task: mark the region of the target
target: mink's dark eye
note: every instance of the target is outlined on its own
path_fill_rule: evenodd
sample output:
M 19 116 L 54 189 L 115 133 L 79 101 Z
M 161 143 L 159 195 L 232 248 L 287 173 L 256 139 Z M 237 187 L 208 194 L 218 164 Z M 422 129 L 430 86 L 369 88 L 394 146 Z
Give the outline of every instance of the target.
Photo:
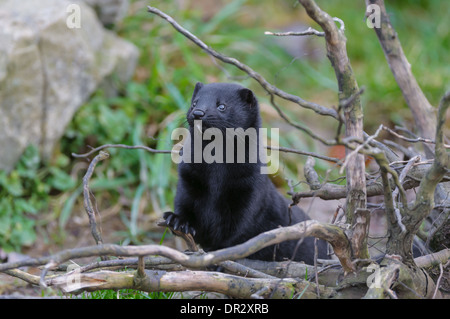
M 193 109 L 197 104 L 197 101 L 194 101 L 192 104 Z
M 217 106 L 218 110 L 222 112 L 226 110 L 226 106 L 222 104 L 220 104 Z

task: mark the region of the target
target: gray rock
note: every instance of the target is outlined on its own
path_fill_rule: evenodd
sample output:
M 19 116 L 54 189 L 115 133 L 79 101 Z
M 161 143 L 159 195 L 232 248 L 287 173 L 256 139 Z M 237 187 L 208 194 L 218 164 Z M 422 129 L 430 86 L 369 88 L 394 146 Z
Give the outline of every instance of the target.
M 32 143 L 39 146 L 42 154 L 46 159 L 50 156 L 55 145 L 75 112 L 99 86 L 114 87 L 114 85 L 126 82 L 133 74 L 139 54 L 135 46 L 103 28 L 93 9 L 81 2 L 77 3 L 80 15 L 78 20 L 72 15 L 77 13 L 67 8 L 74 3 L 68 0 L 20 0 L 0 0 L 0 78 L 0 154 L 0 169 L 10 170 L 27 146 Z M 79 23 L 79 28 L 69 28 Z
M 95 9 L 100 20 L 104 25 L 109 25 L 114 24 L 118 22 L 125 16 L 129 6 L 129 0 L 83 0 L 88 4 Z

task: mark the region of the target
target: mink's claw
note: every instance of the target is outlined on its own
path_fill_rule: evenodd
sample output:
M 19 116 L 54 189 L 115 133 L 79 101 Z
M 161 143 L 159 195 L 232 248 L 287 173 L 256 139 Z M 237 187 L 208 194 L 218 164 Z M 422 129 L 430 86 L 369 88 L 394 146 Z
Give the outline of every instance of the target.
M 186 234 L 190 234 L 195 237 L 196 232 L 194 228 L 192 226 L 191 227 L 187 221 L 183 221 L 179 216 L 172 212 L 166 212 L 162 215 L 165 220 L 166 225 L 176 231 L 180 231 Z
M 172 220 L 174 216 L 172 212 L 166 212 L 165 214 L 164 212 L 163 218 L 164 218 L 167 225 L 170 225 L 171 224 L 171 220 Z

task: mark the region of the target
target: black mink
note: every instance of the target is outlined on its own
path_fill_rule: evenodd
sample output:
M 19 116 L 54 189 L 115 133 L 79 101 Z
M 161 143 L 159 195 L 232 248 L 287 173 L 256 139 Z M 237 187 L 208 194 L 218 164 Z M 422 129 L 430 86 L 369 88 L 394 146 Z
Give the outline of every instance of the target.
M 179 178 L 177 186 L 173 212 L 166 212 L 164 216 L 166 223 L 175 229 L 193 234 L 195 240 L 206 252 L 240 244 L 261 233 L 282 226 L 287 226 L 310 219 L 303 210 L 296 206 L 292 207 L 291 218 L 289 212 L 289 202 L 277 190 L 267 174 L 261 174 L 261 168 L 265 165 L 259 156 L 255 160 L 251 158 L 252 145 L 259 145 L 259 129 L 261 125 L 258 103 L 252 91 L 237 84 L 225 83 L 215 83 L 207 84 L 197 83 L 191 101 L 191 106 L 186 114 L 191 138 L 187 142 L 192 152 L 186 155 L 187 145 L 183 147 L 183 159 L 179 164 L 178 170 Z M 225 146 L 231 139 L 223 139 L 223 147 L 216 147 L 211 155 L 223 155 L 223 162 L 208 163 L 204 158 L 199 162 L 194 159 L 194 132 L 202 133 L 209 128 L 216 128 L 225 135 L 228 128 L 256 129 L 256 137 L 238 135 L 231 138 L 235 141 L 232 149 Z M 288 241 L 273 246 L 267 247 L 253 254 L 249 258 L 263 260 L 274 260 L 279 261 L 292 258 L 297 241 Z M 314 238 L 308 237 L 303 239 L 293 260 L 312 264 L 314 256 Z M 244 162 L 239 159 L 237 146 L 239 141 L 245 141 L 245 151 Z M 319 240 L 318 258 L 327 258 L 325 241 Z M 200 150 L 204 150 L 207 144 L 214 140 L 203 140 Z M 233 164 L 225 160 L 233 158 Z M 195 121 L 201 121 L 201 127 Z

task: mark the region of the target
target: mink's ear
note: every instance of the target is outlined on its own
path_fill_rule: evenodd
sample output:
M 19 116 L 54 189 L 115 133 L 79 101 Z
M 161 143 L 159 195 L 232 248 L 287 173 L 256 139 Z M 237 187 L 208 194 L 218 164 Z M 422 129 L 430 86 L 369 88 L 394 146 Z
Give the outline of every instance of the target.
M 244 88 L 239 90 L 239 95 L 243 101 L 249 105 L 251 107 L 253 107 L 256 103 L 256 99 L 252 91 L 246 88 Z
M 199 90 L 202 88 L 204 84 L 200 82 L 197 82 L 195 87 L 194 90 L 192 97 L 191 102 L 192 103 Z

